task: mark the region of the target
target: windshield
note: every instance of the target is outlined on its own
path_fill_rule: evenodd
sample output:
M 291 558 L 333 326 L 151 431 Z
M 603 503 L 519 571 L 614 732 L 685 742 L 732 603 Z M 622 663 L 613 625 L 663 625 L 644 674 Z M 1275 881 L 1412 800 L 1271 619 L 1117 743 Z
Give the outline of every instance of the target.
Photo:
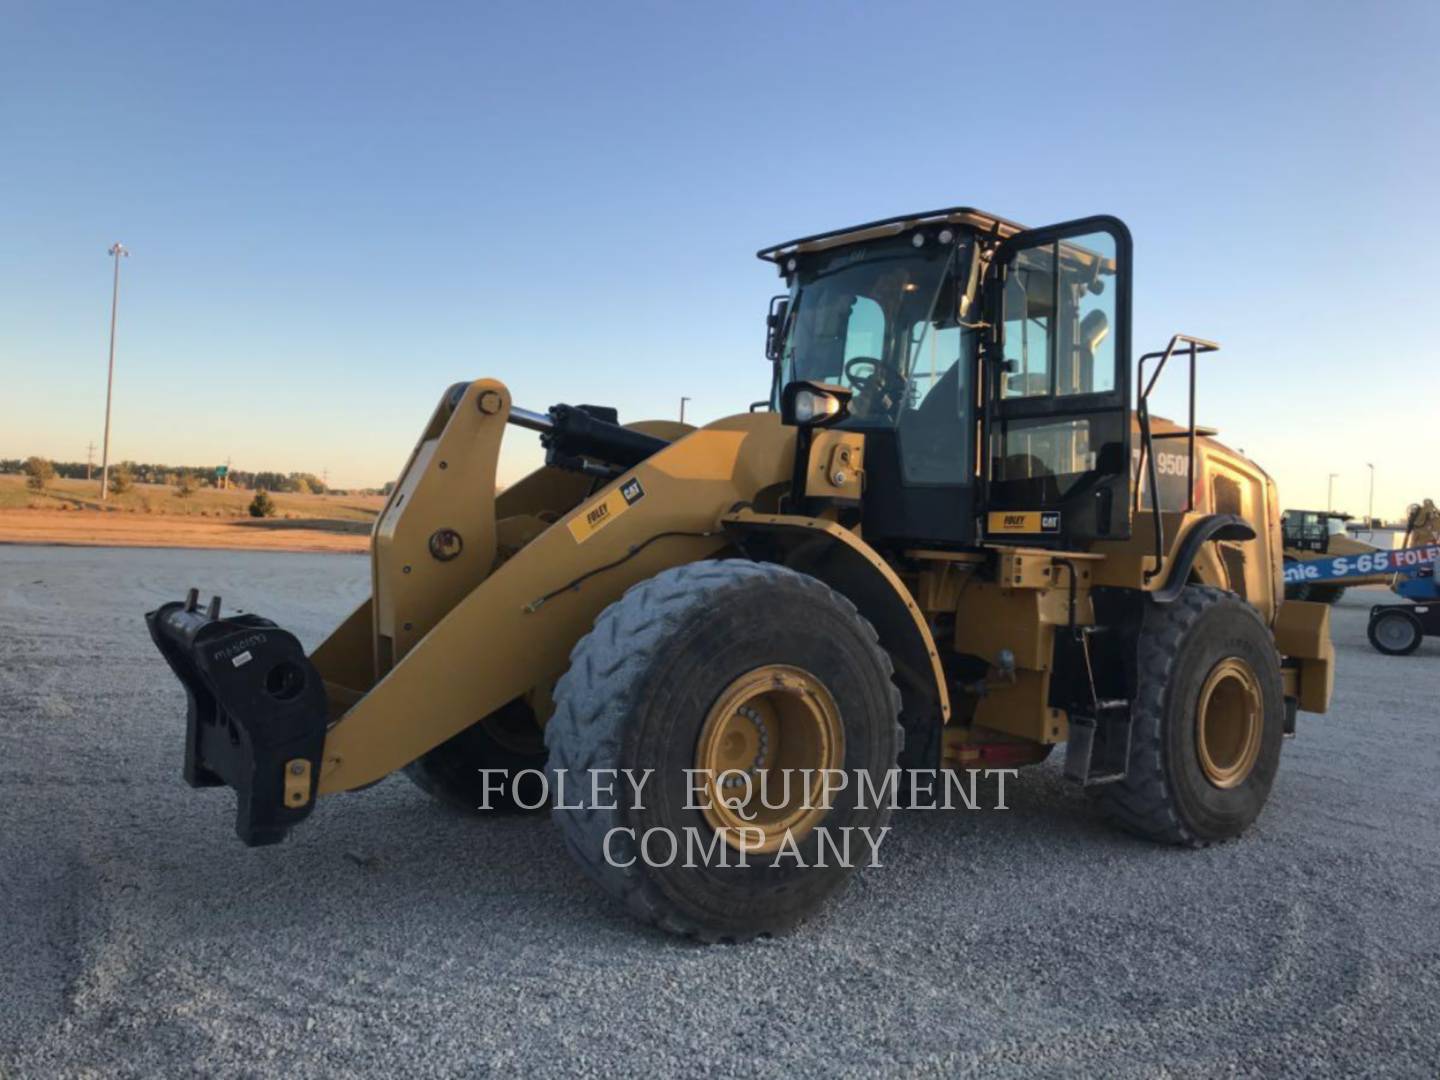
M 852 389 L 851 416 L 844 426 L 896 426 L 907 410 L 918 410 L 937 387 L 962 379 L 956 362 L 973 344 L 957 320 L 964 286 L 957 268 L 970 269 L 969 240 L 943 244 L 931 236 L 918 248 L 909 234 L 890 240 L 825 253 L 800 268 L 792 297 L 778 387 L 797 379 L 836 383 Z
M 969 238 L 946 231 L 908 233 L 890 240 L 835 250 L 810 258 L 798 269 L 775 389 L 797 380 L 837 383 L 852 390 L 850 414 L 839 427 L 894 430 L 905 483 L 931 485 L 969 483 L 973 472 L 973 376 L 979 332 L 961 323 L 974 270 L 974 249 Z

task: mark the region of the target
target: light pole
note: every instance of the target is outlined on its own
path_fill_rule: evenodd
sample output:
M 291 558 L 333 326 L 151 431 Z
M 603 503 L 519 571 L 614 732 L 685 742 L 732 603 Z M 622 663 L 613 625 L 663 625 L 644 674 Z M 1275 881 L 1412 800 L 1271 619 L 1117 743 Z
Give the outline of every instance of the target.
M 682 396 L 680 399 L 680 410 L 679 419 L 681 423 L 685 423 L 685 411 L 686 403 L 693 398 L 686 396 Z
M 110 330 L 110 341 L 104 433 L 102 449 L 102 475 L 100 496 L 102 502 L 108 500 L 108 457 L 115 349 L 115 340 L 118 303 L 118 291 L 120 260 L 122 256 L 128 257 L 129 252 L 120 242 L 116 242 L 107 252 L 114 258 L 114 271 L 112 295 L 112 316 Z
M 1333 483 L 1339 474 L 1334 473 L 1330 473 L 1329 476 L 1327 491 L 1327 513 L 1333 512 Z
M 1367 516 L 1367 528 L 1374 522 L 1373 508 L 1373 504 L 1375 473 L 1375 467 L 1373 463 L 1367 463 L 1367 467 L 1370 471 L 1369 476 L 1369 490 Z

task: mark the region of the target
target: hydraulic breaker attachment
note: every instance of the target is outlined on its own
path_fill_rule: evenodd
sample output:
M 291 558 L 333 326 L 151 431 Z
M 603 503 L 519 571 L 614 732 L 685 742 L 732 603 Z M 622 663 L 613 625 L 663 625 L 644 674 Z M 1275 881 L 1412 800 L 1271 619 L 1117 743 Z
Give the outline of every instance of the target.
M 249 847 L 277 843 L 313 809 L 327 722 L 327 701 L 322 679 L 294 636 L 267 619 L 248 614 L 221 618 L 219 597 L 214 597 L 205 611 L 198 608 L 198 590 L 191 589 L 186 601 L 168 603 L 145 616 L 153 640 L 187 691 L 188 707 L 184 778 L 193 787 L 228 785 L 238 793 L 236 831 Z

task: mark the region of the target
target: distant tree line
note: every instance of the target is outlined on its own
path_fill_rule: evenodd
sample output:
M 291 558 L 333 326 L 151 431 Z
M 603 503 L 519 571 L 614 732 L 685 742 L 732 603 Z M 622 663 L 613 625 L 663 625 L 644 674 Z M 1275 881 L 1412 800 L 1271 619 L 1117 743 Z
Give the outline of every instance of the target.
M 199 487 L 218 487 L 220 483 L 214 467 L 176 466 L 125 461 L 111 466 L 112 477 L 117 470 L 123 470 L 129 482 L 176 486 L 185 495 Z M 231 488 L 283 493 L 351 495 L 351 491 L 329 488 L 316 474 L 305 472 L 249 471 L 232 468 L 227 476 Z M 0 474 L 25 474 L 33 479 L 35 466 L 27 470 L 27 462 L 44 462 L 44 484 L 52 478 L 86 479 L 88 465 L 84 462 L 52 462 L 39 458 L 0 459 Z M 383 489 L 361 489 L 358 493 L 380 493 Z M 91 465 L 91 475 L 98 479 L 99 467 Z

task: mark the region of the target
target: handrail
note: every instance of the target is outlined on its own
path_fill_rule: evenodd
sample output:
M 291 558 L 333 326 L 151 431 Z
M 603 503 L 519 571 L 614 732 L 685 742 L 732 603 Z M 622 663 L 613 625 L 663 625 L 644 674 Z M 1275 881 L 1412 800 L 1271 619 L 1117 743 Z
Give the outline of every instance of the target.
M 1141 436 L 1141 456 L 1138 469 L 1143 473 L 1148 468 L 1149 488 L 1151 495 L 1155 548 L 1155 566 L 1143 573 L 1146 583 L 1160 574 L 1164 563 L 1164 536 L 1158 480 L 1148 406 L 1148 398 L 1169 360 L 1180 343 L 1188 344 L 1189 370 L 1187 513 L 1195 509 L 1196 421 L 1195 417 L 1196 359 L 1199 354 L 1216 351 L 1221 347 L 1217 343 L 1183 334 L 1174 334 L 1165 350 L 1144 354 L 1138 361 L 1137 384 L 1140 390 L 1137 402 L 1137 415 Z M 1132 513 L 1139 513 L 1141 485 L 1137 483 L 1134 490 Z M 1147 361 L 1160 358 L 1148 383 L 1144 380 Z

